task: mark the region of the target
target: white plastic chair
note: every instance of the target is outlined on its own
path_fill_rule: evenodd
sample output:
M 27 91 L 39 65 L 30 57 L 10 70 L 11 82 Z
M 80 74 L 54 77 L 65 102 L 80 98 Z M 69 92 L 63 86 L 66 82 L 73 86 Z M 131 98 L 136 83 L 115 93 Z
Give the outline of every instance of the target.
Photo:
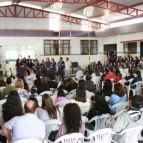
M 76 93 L 76 89 L 74 89 L 70 91 L 69 94 L 75 94 Z
M 53 95 L 51 94 L 54 94 L 50 91 L 45 91 L 41 93 L 38 95 L 43 96 L 43 94 Z
M 121 80 L 117 83 L 121 83 L 124 87 L 124 85 L 126 81 L 127 80 L 123 79 Z
M 76 79 L 79 81 L 84 75 L 76 75 Z
M 71 102 L 68 100 L 61 100 L 63 101 L 59 101 L 55 104 L 58 105 L 59 105 L 60 108 L 64 108 L 65 105 Z
M 3 95 L 3 89 L 7 87 L 6 86 L 2 86 L 1 88 L 0 86 L 0 89 Z
M 137 94 L 138 95 L 140 95 L 141 91 L 141 86 L 143 83 L 142 81 L 138 81 L 140 82 L 137 82 L 131 86 L 137 85 L 136 86 L 134 89 L 131 88 L 129 89 L 133 91 L 133 96 Z
M 126 86 L 128 85 L 124 85 L 126 93 L 128 97 L 129 100 L 130 89 L 130 85 Z M 129 84 L 132 82 L 133 78 L 127 81 L 128 83 L 129 81 Z
M 102 129 L 97 131 L 93 133 L 87 137 L 84 138 L 87 139 L 91 141 L 92 139 L 93 142 L 91 143 L 112 143 L 110 142 L 116 143 L 116 142 L 112 140 L 112 136 L 117 133 L 113 132 L 111 128 L 104 128 L 106 129 Z M 87 141 L 86 143 L 88 143 Z
M 108 102 L 110 98 L 109 96 L 105 96 L 106 103 L 107 102 Z
M 82 106 L 84 107 L 80 107 L 81 113 L 82 115 L 89 110 L 90 107 L 88 106 Z
M 50 88 L 50 90 L 53 94 L 56 89 L 54 88 L 53 88 Z
M 112 115 L 109 114 L 104 114 L 100 116 L 96 116 L 92 118 L 92 119 L 87 122 L 90 123 L 94 121 L 95 123 L 94 131 L 100 130 L 101 129 L 106 128 L 105 124 L 107 119 L 108 118 Z
M 66 96 L 68 100 L 69 100 L 74 98 L 75 96 L 75 94 L 69 94 L 67 95 Z
M 20 96 L 21 101 L 22 103 L 22 107 L 24 107 L 24 106 L 27 101 L 27 99 L 23 97 Z
M 92 96 L 96 95 L 92 92 L 90 92 L 86 90 L 86 97 L 90 100 Z
M 58 130 L 60 126 L 62 123 L 62 122 L 56 119 L 51 119 L 53 120 L 49 120 L 45 121 L 45 128 L 46 132 L 45 139 L 47 141 L 49 141 L 48 138 L 50 134 L 51 130 L 52 131 Z
M 141 131 L 142 129 L 143 131 L 143 126 L 138 126 L 140 127 L 136 127 L 128 129 L 123 130 L 121 133 L 117 134 L 118 135 L 123 137 L 123 134 L 125 136 L 126 135 L 125 139 L 126 139 L 124 143 L 138 143 L 138 138 L 139 134 Z
M 57 96 L 58 95 L 54 95 L 50 96 L 52 100 L 54 105 L 55 105 L 55 100 Z
M 35 97 L 37 100 L 40 107 L 41 107 L 42 103 L 42 96 L 35 96 Z
M 43 142 L 37 139 L 22 139 L 20 140 L 19 140 L 15 142 L 12 143 L 41 143 Z
M 115 108 L 116 106 L 116 112 L 118 112 L 125 109 L 128 109 L 130 105 L 129 104 L 128 102 L 120 102 L 116 104 L 111 107 L 111 109 Z
M 96 90 L 99 91 L 100 89 L 99 85 L 101 77 L 99 76 L 93 76 L 92 79 L 91 79 L 96 86 Z
M 81 116 L 82 122 L 85 123 L 89 121 L 87 117 L 85 116 Z
M 67 134 L 59 138 L 55 141 L 53 142 L 56 143 L 60 143 L 58 142 L 63 143 L 79 143 L 83 142 L 84 138 L 84 135 L 80 133 L 74 133 L 70 134 Z

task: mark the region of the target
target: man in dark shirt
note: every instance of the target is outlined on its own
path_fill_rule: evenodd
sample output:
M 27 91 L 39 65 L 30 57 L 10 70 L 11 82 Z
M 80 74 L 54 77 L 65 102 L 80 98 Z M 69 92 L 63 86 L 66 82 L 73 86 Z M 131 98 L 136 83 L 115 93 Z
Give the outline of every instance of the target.
M 48 83 L 50 87 L 51 88 L 55 88 L 56 89 L 58 85 L 59 84 L 55 82 L 55 78 L 53 74 L 51 74 L 49 75 L 50 81 L 48 81 Z

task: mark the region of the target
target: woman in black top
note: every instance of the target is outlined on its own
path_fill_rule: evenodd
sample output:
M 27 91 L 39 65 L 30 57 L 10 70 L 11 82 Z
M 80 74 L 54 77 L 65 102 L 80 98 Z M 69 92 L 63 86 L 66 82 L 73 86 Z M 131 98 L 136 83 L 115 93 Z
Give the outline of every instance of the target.
M 60 89 L 68 91 L 68 89 L 67 85 L 68 81 L 67 80 L 63 80 L 65 81 L 62 81 L 61 85 L 56 89 L 59 90 L 60 90 Z
M 72 91 L 73 89 L 77 89 L 78 85 L 72 78 L 69 78 L 68 81 L 68 87 L 67 85 L 68 89 L 68 92 Z
M 90 109 L 87 115 L 87 116 L 89 120 L 96 116 L 99 116 L 103 114 L 108 114 L 106 113 L 110 114 L 111 111 L 110 110 L 108 103 L 106 102 L 104 94 L 101 92 L 96 92 L 94 99 L 95 97 L 95 103 L 94 104 Z M 91 125 L 95 126 L 95 122 L 93 122 L 95 121 L 91 122 Z

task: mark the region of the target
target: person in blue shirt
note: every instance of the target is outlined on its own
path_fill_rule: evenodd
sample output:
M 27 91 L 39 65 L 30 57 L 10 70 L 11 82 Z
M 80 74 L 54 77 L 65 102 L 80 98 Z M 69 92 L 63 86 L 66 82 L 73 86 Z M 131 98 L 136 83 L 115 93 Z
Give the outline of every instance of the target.
M 56 63 L 54 59 L 52 57 L 50 66 L 51 72 L 54 76 L 56 72 Z
M 58 65 L 58 72 L 63 82 L 64 78 L 64 74 L 65 62 L 64 62 L 62 57 L 60 57 L 60 62 L 59 60 L 57 67 Z
M 114 85 L 114 92 L 110 97 L 109 101 L 107 102 L 111 105 L 109 106 L 112 106 L 116 104 L 121 102 L 125 102 L 127 100 L 127 96 L 124 89 L 123 85 L 121 83 L 117 83 L 115 84 Z M 116 112 L 116 108 L 114 108 L 111 110 L 112 114 L 115 114 Z

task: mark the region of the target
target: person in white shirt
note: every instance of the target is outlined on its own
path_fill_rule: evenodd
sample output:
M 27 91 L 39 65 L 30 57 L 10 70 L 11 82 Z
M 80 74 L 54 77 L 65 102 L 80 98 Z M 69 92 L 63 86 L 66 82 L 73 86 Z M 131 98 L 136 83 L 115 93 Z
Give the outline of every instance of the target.
M 65 67 L 65 74 L 67 80 L 70 76 L 70 70 L 71 64 L 68 57 L 66 58 Z
M 2 129 L 4 134 L 8 140 L 8 143 L 12 143 L 21 139 L 25 139 L 30 138 L 37 139 L 43 142 L 45 137 L 45 126 L 44 122 L 37 118 L 34 114 L 36 111 L 36 109 L 37 107 L 35 102 L 31 100 L 27 101 L 29 102 L 26 102 L 24 107 L 26 114 L 21 116 L 17 116 L 13 118 L 4 124 L 2 125 Z M 12 135 L 11 136 L 10 131 L 12 131 Z
M 30 71 L 30 75 L 26 77 L 26 79 L 31 80 L 36 80 L 36 75 L 34 74 L 32 68 Z

